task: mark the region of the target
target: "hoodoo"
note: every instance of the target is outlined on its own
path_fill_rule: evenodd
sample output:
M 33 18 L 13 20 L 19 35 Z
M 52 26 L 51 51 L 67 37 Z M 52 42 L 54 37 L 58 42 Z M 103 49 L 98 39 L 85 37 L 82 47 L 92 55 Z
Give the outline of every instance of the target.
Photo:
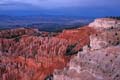
M 59 80 L 119 80 L 120 78 L 120 47 L 120 30 L 119 21 L 114 19 L 100 18 L 102 19 L 97 19 L 93 22 L 89 24 L 90 25 L 81 28 L 66 30 L 60 33 L 54 33 L 54 36 L 50 33 L 46 32 L 42 32 L 36 29 L 28 28 L 22 28 L 7 30 L 1 30 L 0 33 L 0 65 L 0 80 L 44 80 L 48 79 Z

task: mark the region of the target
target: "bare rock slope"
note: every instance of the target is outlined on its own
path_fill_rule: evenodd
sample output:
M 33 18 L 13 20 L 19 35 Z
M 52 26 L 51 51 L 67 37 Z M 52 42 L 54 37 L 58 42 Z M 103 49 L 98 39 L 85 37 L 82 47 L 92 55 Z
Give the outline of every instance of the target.
M 98 25 L 94 22 L 93 22 L 91 27 L 96 29 L 97 33 L 90 36 L 90 44 L 83 47 L 83 51 L 78 52 L 78 54 L 72 58 L 68 64 L 67 63 L 67 67 L 62 70 L 58 70 L 54 71 L 54 80 L 120 80 L 120 43 L 118 42 L 120 42 L 119 38 L 120 40 L 119 34 L 120 36 L 119 30 L 120 26 L 115 26 L 111 25 L 112 27 L 113 28 L 105 26 L 111 19 L 106 19 L 106 18 L 104 19 L 97 19 L 102 23 L 103 23 L 101 26 Z M 115 21 L 117 21 L 112 19 L 113 23 Z

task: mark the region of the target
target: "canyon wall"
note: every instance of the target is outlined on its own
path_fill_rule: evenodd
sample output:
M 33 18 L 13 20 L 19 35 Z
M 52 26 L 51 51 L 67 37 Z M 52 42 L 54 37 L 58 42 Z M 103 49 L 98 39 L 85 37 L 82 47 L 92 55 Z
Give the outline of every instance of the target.
M 110 22 L 108 21 L 112 19 L 106 19 L 101 18 L 103 19 L 98 19 L 94 21 L 98 21 L 100 20 L 101 23 L 103 23 L 105 22 L 105 25 L 101 26 L 103 25 L 100 26 L 98 22 L 96 25 L 96 22 L 91 23 L 89 26 L 95 29 L 96 29 L 97 33 L 90 35 L 90 44 L 83 47 L 83 51 L 79 51 L 77 55 L 73 57 L 64 69 L 60 70 L 55 70 L 54 73 L 53 80 L 120 80 L 120 47 L 120 43 L 119 37 L 120 39 L 120 34 L 119 30 L 120 26 L 116 27 L 105 26 L 106 24 Z M 113 22 L 117 20 L 112 20 Z M 92 23 L 92 27 L 91 25 Z M 111 26 L 113 26 L 112 24 Z
M 81 27 L 82 28 L 64 30 L 60 33 L 52 33 L 40 31 L 38 29 L 26 28 L 22 28 L 6 30 L 0 30 L 0 80 L 53 80 L 105 80 L 120 80 L 120 73 L 119 69 L 120 63 L 120 59 L 119 61 L 120 56 L 119 51 L 120 53 L 120 25 L 119 20 L 112 19 L 106 18 L 100 18 L 91 23 L 87 26 Z
M 84 45 L 88 44 L 90 40 L 89 37 L 89 36 L 95 32 L 94 29 L 88 27 L 84 27 L 86 28 L 70 30 L 66 30 L 61 33 L 51 33 L 38 31 L 37 29 L 26 28 L 22 28 L 6 30 L 1 30 L 0 33 L 0 80 L 44 80 L 50 77 L 48 76 L 54 73 L 52 72 L 56 69 L 62 69 L 66 66 L 70 59 L 72 55 L 78 52 Z

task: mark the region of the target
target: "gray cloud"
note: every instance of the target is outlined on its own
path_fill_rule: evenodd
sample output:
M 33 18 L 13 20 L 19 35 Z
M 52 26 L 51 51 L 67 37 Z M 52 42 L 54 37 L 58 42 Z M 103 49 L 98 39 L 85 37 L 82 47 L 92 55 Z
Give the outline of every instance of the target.
M 67 8 L 76 7 L 74 8 L 79 7 L 77 8 L 81 7 L 79 8 L 86 7 L 112 7 L 119 6 L 120 0 L 1 0 L 0 2 L 0 6 L 1 6 L 0 8 L 8 7 L 10 8 L 10 7 L 14 8 L 12 7 L 13 5 L 15 9 L 16 8 L 20 6 L 28 7 L 32 6 L 31 7 L 47 9 L 62 8 Z

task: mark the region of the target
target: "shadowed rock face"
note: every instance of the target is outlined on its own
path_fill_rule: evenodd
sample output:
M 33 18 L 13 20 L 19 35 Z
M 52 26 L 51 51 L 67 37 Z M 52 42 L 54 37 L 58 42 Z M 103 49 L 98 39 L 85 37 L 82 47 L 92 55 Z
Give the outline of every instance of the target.
M 47 80 L 53 80 L 53 75 L 51 75 L 53 74 L 49 75 L 44 79 Z
M 70 56 L 66 56 L 65 54 L 68 54 L 69 51 L 71 55 L 72 54 L 76 52 L 85 45 L 89 43 L 89 35 L 94 33 L 94 31 L 93 29 L 88 27 L 89 28 L 76 29 L 68 31 L 70 34 L 63 31 L 64 32 L 57 34 L 59 35 L 52 33 L 52 34 L 45 32 L 40 32 L 36 29 L 29 29 L 23 28 L 7 30 L 1 30 L 0 33 L 0 80 L 43 80 L 47 78 L 51 74 L 52 74 L 55 69 L 63 69 L 66 65 L 68 62 L 70 58 Z M 73 36 L 73 38 L 69 36 L 69 35 Z M 74 32 L 75 30 L 75 34 Z

